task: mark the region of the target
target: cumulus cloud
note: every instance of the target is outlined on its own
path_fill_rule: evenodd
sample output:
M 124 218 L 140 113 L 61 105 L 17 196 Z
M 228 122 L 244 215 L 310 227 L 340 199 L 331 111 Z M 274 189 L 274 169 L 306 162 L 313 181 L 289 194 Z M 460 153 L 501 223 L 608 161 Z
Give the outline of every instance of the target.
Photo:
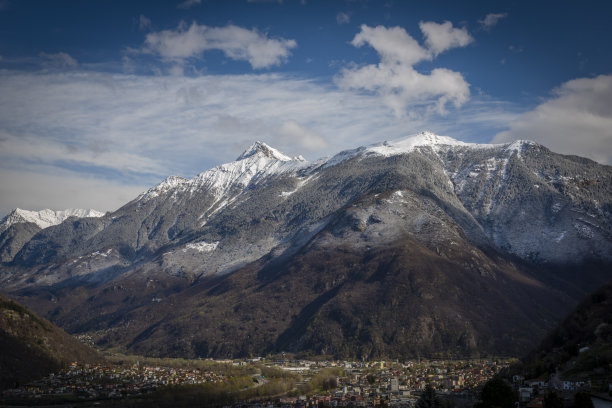
M 444 22 L 445 23 L 440 24 L 433 22 L 420 22 L 419 26 L 425 37 L 425 42 L 431 52 L 436 56 L 439 54 L 452 48 L 468 46 L 473 40 L 472 36 L 468 33 L 466 28 L 454 28 L 449 20 Z
M 201 4 L 201 0 L 185 0 L 178 5 L 177 8 L 184 9 L 188 9 L 192 7 L 192 6 L 199 5 Z
M 602 163 L 612 165 L 612 75 L 601 75 L 594 78 L 582 78 L 568 81 L 553 91 L 553 96 L 532 110 L 520 116 L 511 124 L 510 129 L 497 134 L 493 141 L 497 143 L 506 142 L 521 139 L 527 139 L 536 141 L 559 153 L 582 155 Z
M 460 73 L 444 68 L 435 68 L 428 74 L 419 73 L 414 67 L 419 62 L 432 59 L 440 53 L 449 49 L 466 45 L 473 40 L 465 29 L 454 29 L 450 23 L 446 22 L 442 24 L 432 23 L 420 23 L 428 48 L 423 47 L 401 27 L 386 28 L 382 26 L 372 27 L 362 25 L 361 30 L 350 43 L 358 48 L 367 44 L 376 50 L 380 58 L 380 63 L 356 67 L 344 68 L 335 80 L 341 88 L 363 90 L 379 94 L 388 106 L 392 108 L 397 116 L 403 116 L 409 109 L 412 116 L 420 108 L 446 115 L 446 106 L 450 103 L 457 107 L 462 105 L 470 98 L 469 85 Z
M 350 15 L 346 13 L 343 12 L 339 12 L 336 16 L 336 20 L 337 24 L 341 25 L 342 24 L 346 24 L 350 22 Z
M 507 13 L 490 13 L 486 15 L 484 19 L 480 20 L 479 21 L 480 24 L 482 28 L 486 31 L 488 31 L 498 23 L 500 19 L 507 17 Z
M 249 30 L 231 24 L 224 27 L 209 27 L 205 25 L 199 25 L 195 22 L 188 26 L 183 22 L 176 30 L 167 30 L 149 33 L 146 37 L 144 51 L 157 55 L 170 60 L 184 60 L 190 58 L 201 58 L 203 53 L 210 50 L 220 50 L 228 57 L 235 60 L 248 61 L 254 69 L 266 68 L 271 66 L 278 65 L 286 61 L 290 54 L 290 50 L 298 45 L 293 39 L 277 39 L 271 38 L 255 29 Z

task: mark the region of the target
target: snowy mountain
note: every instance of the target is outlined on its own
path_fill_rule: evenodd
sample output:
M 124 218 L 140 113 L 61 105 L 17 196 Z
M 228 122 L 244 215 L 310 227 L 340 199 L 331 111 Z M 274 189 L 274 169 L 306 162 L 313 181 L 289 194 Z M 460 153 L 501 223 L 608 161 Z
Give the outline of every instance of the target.
M 543 333 L 587 291 L 609 279 L 612 262 L 612 169 L 583 158 L 556 154 L 528 140 L 498 145 L 472 144 L 425 132 L 403 139 L 365 146 L 312 162 L 288 156 L 259 141 L 232 162 L 208 170 L 189 180 L 173 175 L 114 212 L 97 218 L 72 219 L 37 232 L 0 272 L 2 288 L 73 332 L 97 332 L 100 341 L 148 354 L 198 356 L 258 353 L 277 350 L 294 350 L 375 356 L 449 351 L 468 356 L 480 351 L 503 353 L 535 344 L 537 333 Z
M 104 215 L 104 213 L 90 209 L 76 209 L 56 210 L 46 209 L 38 211 L 30 211 L 17 208 L 12 211 L 0 221 L 0 232 L 6 230 L 12 225 L 18 223 L 25 223 L 30 222 L 35 224 L 42 229 L 62 223 L 65 220 L 70 217 L 75 217 L 79 218 L 88 217 L 100 217 Z
M 105 213 L 90 209 L 78 209 L 54 210 L 46 209 L 39 211 L 30 211 L 17 208 L 12 211 L 0 221 L 0 262 L 10 262 L 27 241 L 28 242 L 39 230 L 59 224 L 71 217 L 83 218 L 84 217 L 101 217 Z

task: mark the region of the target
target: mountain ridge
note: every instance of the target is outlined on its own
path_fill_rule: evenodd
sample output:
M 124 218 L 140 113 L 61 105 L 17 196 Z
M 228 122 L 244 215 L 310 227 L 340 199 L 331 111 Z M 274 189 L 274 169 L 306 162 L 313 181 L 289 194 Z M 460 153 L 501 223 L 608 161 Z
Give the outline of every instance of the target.
M 612 259 L 612 168 L 585 159 L 557 154 L 534 142 L 522 141 L 500 145 L 469 144 L 424 132 L 413 137 L 344 151 L 312 163 L 273 152 L 256 143 L 235 161 L 212 168 L 189 180 L 172 176 L 114 212 L 99 218 L 74 219 L 38 232 L 0 273 L 2 288 L 72 332 L 97 332 L 99 342 L 149 354 L 202 356 L 258 353 L 286 348 L 343 354 L 342 343 L 366 356 L 458 350 L 463 354 L 515 351 L 512 344 L 530 345 L 530 333 L 544 333 L 586 293 L 608 276 Z M 474 313 L 466 299 L 480 295 L 485 318 Z M 511 333 L 501 333 L 496 318 L 510 321 Z M 366 307 L 349 300 L 351 286 Z M 427 333 L 438 333 L 432 347 L 423 340 Z M 183 333 L 186 340 L 173 338 L 171 333 Z M 375 310 L 380 320 L 366 317 Z M 532 316 L 519 303 L 531 306 Z M 439 283 L 431 287 L 428 277 Z M 391 322 L 381 327 L 380 319 Z

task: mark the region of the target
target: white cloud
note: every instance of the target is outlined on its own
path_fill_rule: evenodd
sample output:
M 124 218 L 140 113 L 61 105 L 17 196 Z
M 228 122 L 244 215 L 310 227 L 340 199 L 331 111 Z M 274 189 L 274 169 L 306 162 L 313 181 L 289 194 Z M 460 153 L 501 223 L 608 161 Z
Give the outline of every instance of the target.
M 350 15 L 346 13 L 343 12 L 339 12 L 336 16 L 336 20 L 337 24 L 341 25 L 342 24 L 346 24 L 350 22 Z
M 395 27 L 387 28 L 382 26 L 378 26 L 373 28 L 366 25 L 362 25 L 361 30 L 354 38 L 351 43 L 354 47 L 360 47 L 364 45 L 369 45 L 377 51 L 381 58 L 383 64 L 398 64 L 413 65 L 423 60 L 430 59 L 430 55 L 428 51 L 420 46 L 416 40 L 412 37 L 401 27 Z
M 77 66 L 78 62 L 72 57 L 69 54 L 62 52 L 50 54 L 42 52 L 38 56 L 43 60 L 42 65 L 47 67 L 54 68 L 73 68 Z
M 444 68 L 435 68 L 428 74 L 419 73 L 413 66 L 424 60 L 430 60 L 439 53 L 454 47 L 467 45 L 471 39 L 467 31 L 454 29 L 451 24 L 421 23 L 421 29 L 430 48 L 424 48 L 402 28 L 398 27 L 387 28 L 382 26 L 372 28 L 362 24 L 361 30 L 354 38 L 351 44 L 360 47 L 367 44 L 374 48 L 380 56 L 380 63 L 358 67 L 344 68 L 336 79 L 339 86 L 345 89 L 360 89 L 379 94 L 385 103 L 392 108 L 397 116 L 403 116 L 409 109 L 409 114 L 414 117 L 417 110 L 435 111 L 440 114 L 445 114 L 447 104 L 452 103 L 456 108 L 462 105 L 470 98 L 469 85 L 460 73 Z
M 449 20 L 444 22 L 445 23 L 440 24 L 433 22 L 420 22 L 419 26 L 425 37 L 425 42 L 431 52 L 436 56 L 439 54 L 452 48 L 468 46 L 473 40 L 473 37 L 468 33 L 466 28 L 454 28 Z
M 568 81 L 553 91 L 554 96 L 541 104 L 531 111 L 520 116 L 511 125 L 509 130 L 501 132 L 495 136 L 493 141 L 499 143 L 522 139 L 529 139 L 540 143 L 557 152 L 567 154 L 575 154 L 588 157 L 599 162 L 612 165 L 612 75 L 601 75 L 594 78 L 582 78 Z
M 179 8 L 184 9 L 188 9 L 192 7 L 192 6 L 199 5 L 201 4 L 201 0 L 186 0 L 182 2 L 176 7 Z
M 328 144 L 322 136 L 311 130 L 303 127 L 294 121 L 287 121 L 282 124 L 278 131 L 279 135 L 284 139 L 288 139 L 296 143 L 301 147 L 309 151 L 313 151 L 325 149 L 328 145 Z
M 149 186 L 141 185 L 127 186 L 117 182 L 98 178 L 87 178 L 73 172 L 60 172 L 52 168 L 42 169 L 38 171 L 16 171 L 3 169 L 0 173 L 0 214 L 4 215 L 14 208 L 21 208 L 33 210 L 41 210 L 47 208 L 58 210 L 69 208 L 93 208 L 101 211 L 114 210 L 132 200 L 141 192 L 145 191 Z
M 287 60 L 291 49 L 297 46 L 296 40 L 287 39 L 277 39 L 269 38 L 255 29 L 249 30 L 231 24 L 224 27 L 209 27 L 205 25 L 199 25 L 195 22 L 189 27 L 183 23 L 175 30 L 166 30 L 150 33 L 146 36 L 144 51 L 155 54 L 170 60 L 184 60 L 190 58 L 201 58 L 203 53 L 210 50 L 220 50 L 230 59 L 247 61 L 256 69 L 279 65 Z
M 507 17 L 508 13 L 489 13 L 491 14 L 487 14 L 483 20 L 479 20 L 479 22 L 482 28 L 486 31 L 488 31 L 498 23 L 500 19 Z

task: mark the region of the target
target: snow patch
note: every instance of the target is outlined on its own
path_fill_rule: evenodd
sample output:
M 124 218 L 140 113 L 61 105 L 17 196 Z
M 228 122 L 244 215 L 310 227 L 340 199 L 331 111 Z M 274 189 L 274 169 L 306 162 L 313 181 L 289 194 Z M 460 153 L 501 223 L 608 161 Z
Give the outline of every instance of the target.
M 285 198 L 292 195 L 293 194 L 299 190 L 305 185 L 311 181 L 313 178 L 317 179 L 312 175 L 308 177 L 299 181 L 295 189 L 291 191 L 285 192 L 281 192 L 279 196 Z
M 516 154 L 518 158 L 522 158 L 521 153 L 526 150 L 527 147 L 535 145 L 535 142 L 527 140 L 517 140 L 507 145 L 505 149 L 510 155 L 514 153 L 516 153 Z
M 567 232 L 568 231 L 563 231 L 556 239 L 555 237 L 555 241 L 558 243 L 562 240 L 563 240 Z
M 185 252 L 188 250 L 195 250 L 202 253 L 203 252 L 210 252 L 214 251 L 217 247 L 219 243 L 219 241 L 208 243 L 204 241 L 199 241 L 201 242 L 189 243 L 188 243 L 182 251 Z

